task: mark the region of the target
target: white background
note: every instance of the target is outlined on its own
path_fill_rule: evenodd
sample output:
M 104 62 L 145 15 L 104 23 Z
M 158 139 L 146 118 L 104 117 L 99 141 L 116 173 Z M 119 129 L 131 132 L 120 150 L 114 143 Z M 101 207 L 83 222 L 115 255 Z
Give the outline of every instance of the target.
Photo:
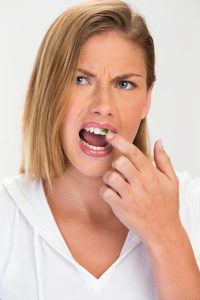
M 176 171 L 186 170 L 194 177 L 200 177 L 199 159 L 200 151 L 200 139 L 199 135 L 200 123 L 200 98 L 199 94 L 200 84 L 200 0 L 136 0 L 127 2 L 145 17 L 147 24 L 154 39 L 156 52 L 156 69 L 157 79 L 152 96 L 152 103 L 148 118 L 149 130 L 151 139 L 152 151 L 155 141 L 161 137 L 166 151 L 169 155 Z M 20 150 L 21 119 L 26 91 L 36 54 L 43 37 L 51 24 L 65 9 L 81 1 L 47 0 L 36 0 L 32 1 L 18 0 L 0 0 L 0 121 L 0 179 L 17 174 L 19 168 L 21 155 Z

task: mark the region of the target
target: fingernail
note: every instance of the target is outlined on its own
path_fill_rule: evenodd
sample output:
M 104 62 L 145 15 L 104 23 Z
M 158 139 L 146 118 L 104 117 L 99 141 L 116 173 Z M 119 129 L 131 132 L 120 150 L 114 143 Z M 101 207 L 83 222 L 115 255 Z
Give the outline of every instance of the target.
M 115 136 L 110 132 L 106 134 L 106 138 L 111 139 Z
M 164 150 L 163 144 L 161 140 L 159 140 L 159 147 L 161 151 L 165 151 Z

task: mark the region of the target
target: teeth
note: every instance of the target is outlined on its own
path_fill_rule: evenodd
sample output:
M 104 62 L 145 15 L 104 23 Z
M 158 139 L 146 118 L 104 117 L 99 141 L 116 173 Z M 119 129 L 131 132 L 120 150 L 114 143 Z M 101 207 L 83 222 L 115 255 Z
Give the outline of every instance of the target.
M 101 132 L 100 128 L 94 128 L 94 133 L 97 134 L 101 134 Z
M 106 135 L 107 133 L 106 132 L 102 132 L 100 128 L 88 127 L 89 128 L 84 128 L 84 131 L 85 129 L 88 133 L 90 130 L 90 132 L 95 134 Z M 110 130 L 107 131 L 110 132 Z
M 98 147 L 90 145 L 87 143 L 81 138 L 82 143 L 89 148 L 95 150 L 104 150 L 111 146 L 112 145 L 108 143 L 105 147 Z

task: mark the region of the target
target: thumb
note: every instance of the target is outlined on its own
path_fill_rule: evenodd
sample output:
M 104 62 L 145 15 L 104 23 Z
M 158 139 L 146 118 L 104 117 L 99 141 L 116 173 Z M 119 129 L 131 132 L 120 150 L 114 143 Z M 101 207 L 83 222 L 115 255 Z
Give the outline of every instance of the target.
M 167 154 L 164 149 L 163 144 L 161 140 L 157 140 L 154 146 L 154 160 L 156 164 L 157 169 L 158 169 L 167 176 L 170 180 L 174 180 L 176 178 L 176 174 L 173 167 L 170 157 Z

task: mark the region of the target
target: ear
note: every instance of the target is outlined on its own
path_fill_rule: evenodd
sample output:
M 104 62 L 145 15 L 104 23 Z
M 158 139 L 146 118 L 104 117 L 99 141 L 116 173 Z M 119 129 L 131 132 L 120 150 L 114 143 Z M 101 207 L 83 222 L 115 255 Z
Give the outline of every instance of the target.
M 145 102 L 141 117 L 141 121 L 143 118 L 144 120 L 147 115 L 149 111 L 151 102 L 151 95 L 154 84 L 154 82 L 153 82 L 150 87 L 147 93 Z

